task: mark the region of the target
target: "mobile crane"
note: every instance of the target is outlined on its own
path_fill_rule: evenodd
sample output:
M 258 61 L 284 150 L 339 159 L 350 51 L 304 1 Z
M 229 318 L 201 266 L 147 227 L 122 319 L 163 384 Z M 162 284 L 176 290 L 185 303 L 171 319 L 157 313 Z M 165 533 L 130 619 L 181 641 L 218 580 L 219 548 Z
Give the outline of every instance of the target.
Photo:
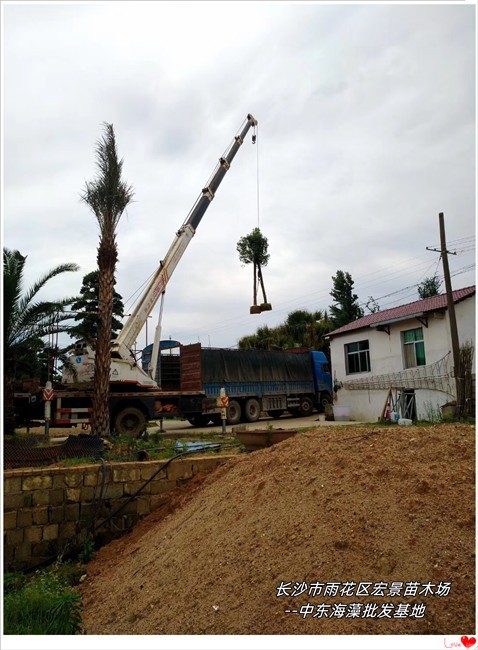
M 132 351 L 135 342 L 160 297 L 163 297 L 169 280 L 193 236 L 201 220 L 214 197 L 218 188 L 251 127 L 255 130 L 251 141 L 256 142 L 255 128 L 258 121 L 249 113 L 246 119 L 214 170 L 212 175 L 195 202 L 186 219 L 178 231 L 164 259 L 160 262 L 159 266 L 133 312 L 125 324 L 112 346 L 110 381 L 114 383 L 125 383 L 143 388 L 157 388 L 156 367 L 159 349 L 159 341 L 160 323 L 157 328 L 148 375 L 138 363 Z M 94 351 L 86 342 L 78 342 L 68 356 L 74 371 L 65 366 L 61 383 L 68 384 L 92 381 L 94 372 Z
M 249 114 L 220 160 L 211 177 L 197 199 L 183 224 L 177 232 L 174 240 L 133 312 L 112 345 L 112 353 L 110 377 L 110 416 L 113 430 L 122 435 L 138 436 L 142 434 L 148 420 L 161 418 L 169 415 L 196 414 L 212 408 L 216 400 L 207 399 L 202 389 L 197 389 L 195 384 L 188 387 L 187 383 L 172 390 L 165 390 L 155 380 L 160 340 L 160 323 L 156 331 L 155 342 L 149 372 L 145 372 L 138 363 L 131 349 L 158 300 L 163 298 L 168 282 L 194 234 L 249 130 L 253 128 L 252 143 L 256 141 L 256 119 Z M 70 363 L 64 365 L 61 383 L 50 388 L 34 392 L 26 391 L 15 393 L 16 424 L 30 426 L 33 421 L 47 419 L 44 406 L 48 402 L 50 406 L 50 425 L 56 427 L 85 426 L 91 422 L 94 366 L 94 350 L 85 341 L 79 341 L 68 354 Z

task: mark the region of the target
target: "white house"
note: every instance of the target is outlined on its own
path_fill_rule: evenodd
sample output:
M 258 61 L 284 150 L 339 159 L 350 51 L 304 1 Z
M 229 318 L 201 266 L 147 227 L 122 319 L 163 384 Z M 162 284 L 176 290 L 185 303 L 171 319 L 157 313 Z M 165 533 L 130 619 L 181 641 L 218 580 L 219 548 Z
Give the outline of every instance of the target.
M 455 380 L 452 375 L 453 363 L 449 317 L 446 294 L 433 297 L 367 315 L 328 334 L 334 381 L 337 388 L 335 407 L 345 407 L 351 420 L 374 422 L 388 411 L 397 413 L 402 417 L 427 420 L 434 419 L 440 412 L 441 406 L 456 398 Z M 460 346 L 468 342 L 475 348 L 475 285 L 453 291 L 453 295 Z M 474 377 L 475 363 L 473 355 L 472 373 Z

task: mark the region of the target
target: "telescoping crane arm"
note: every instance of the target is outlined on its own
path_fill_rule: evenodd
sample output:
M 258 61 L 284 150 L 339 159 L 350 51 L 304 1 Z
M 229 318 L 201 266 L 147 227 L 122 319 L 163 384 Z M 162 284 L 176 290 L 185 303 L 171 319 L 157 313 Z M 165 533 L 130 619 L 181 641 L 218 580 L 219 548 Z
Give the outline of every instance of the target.
M 184 223 L 178 231 L 174 240 L 165 257 L 162 261 L 136 307 L 113 344 L 112 357 L 127 360 L 131 360 L 133 346 L 143 327 L 161 295 L 164 293 L 169 280 L 195 232 L 204 214 L 212 201 L 219 186 L 250 128 L 257 126 L 257 120 L 249 113 L 245 121 L 229 147 L 219 161 L 210 179 L 195 202 Z

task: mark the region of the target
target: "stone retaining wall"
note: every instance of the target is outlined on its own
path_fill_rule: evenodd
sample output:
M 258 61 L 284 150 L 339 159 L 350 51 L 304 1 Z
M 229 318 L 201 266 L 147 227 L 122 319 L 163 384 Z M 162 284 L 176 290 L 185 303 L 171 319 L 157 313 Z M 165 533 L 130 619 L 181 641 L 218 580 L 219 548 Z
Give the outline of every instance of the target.
M 4 475 L 4 565 L 6 571 L 21 570 L 34 567 L 62 553 L 78 551 L 91 531 L 98 546 L 103 544 L 127 530 L 131 529 L 138 520 L 164 504 L 173 490 L 197 474 L 211 471 L 232 457 L 213 455 L 175 459 L 165 469 L 154 476 L 160 467 L 164 467 L 168 461 L 113 463 L 64 467 L 5 470 Z M 143 486 L 138 495 L 131 498 Z M 123 505 L 122 511 L 114 514 Z

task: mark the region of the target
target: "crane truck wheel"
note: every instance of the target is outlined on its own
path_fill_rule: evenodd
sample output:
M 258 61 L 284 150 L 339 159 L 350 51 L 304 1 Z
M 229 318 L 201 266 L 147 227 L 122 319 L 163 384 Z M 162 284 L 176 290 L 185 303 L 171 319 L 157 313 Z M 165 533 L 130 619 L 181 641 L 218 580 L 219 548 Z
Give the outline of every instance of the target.
M 117 434 L 129 436 L 137 438 L 145 431 L 146 425 L 146 416 L 141 410 L 135 407 L 129 407 L 123 409 L 116 414 L 114 420 L 114 428 Z
M 309 397 L 303 397 L 300 402 L 299 413 L 300 416 L 303 417 L 310 415 L 313 413 L 314 407 L 312 399 Z
M 251 398 L 246 401 L 245 406 L 245 413 L 244 413 L 246 421 L 250 422 L 254 422 L 258 420 L 261 412 L 260 405 L 257 399 Z
M 229 405 L 227 409 L 227 424 L 232 425 L 236 425 L 241 421 L 241 417 L 242 413 L 240 404 L 235 400 L 230 400 Z

